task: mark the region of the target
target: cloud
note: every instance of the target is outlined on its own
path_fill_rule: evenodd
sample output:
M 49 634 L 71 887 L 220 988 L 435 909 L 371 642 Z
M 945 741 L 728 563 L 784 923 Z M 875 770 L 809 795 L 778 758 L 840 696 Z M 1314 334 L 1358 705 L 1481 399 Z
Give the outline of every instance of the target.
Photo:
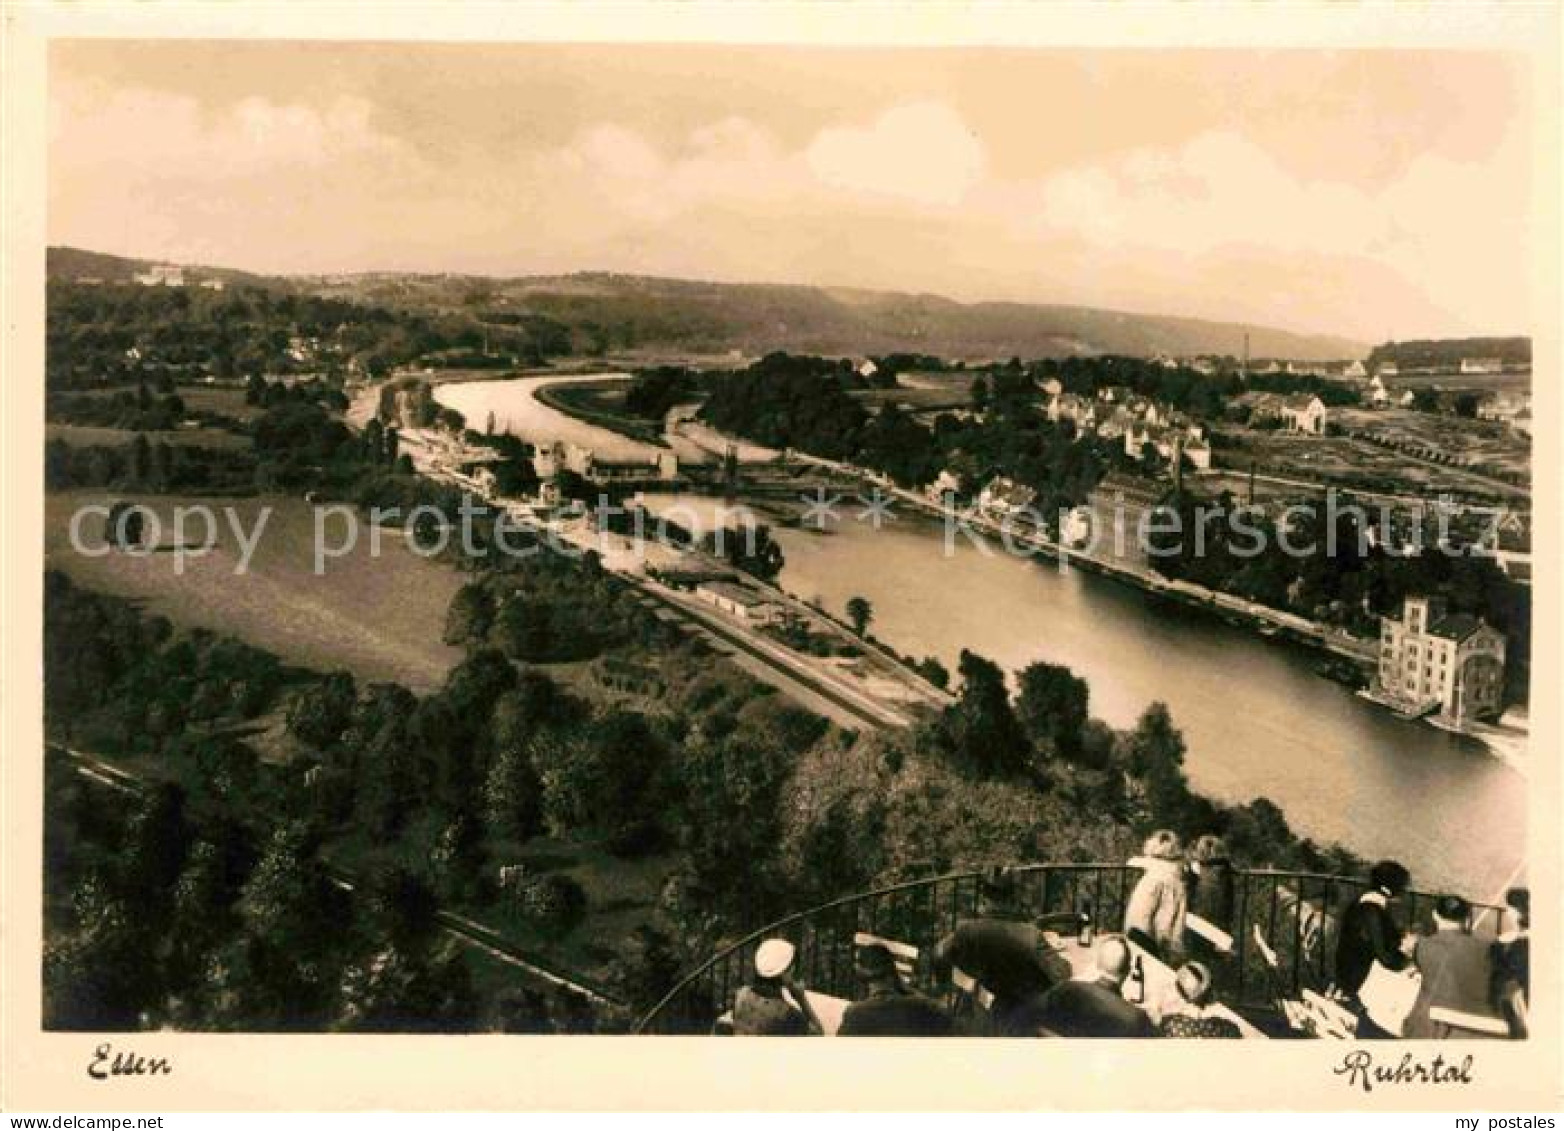
M 404 145 L 373 128 L 373 104 L 359 97 L 341 96 L 323 107 L 275 102 L 259 97 L 246 98 L 219 112 L 206 111 L 193 99 L 173 94 L 134 88 L 118 91 L 87 108 L 67 102 L 56 105 L 51 124 L 51 156 L 63 173 L 84 165 L 118 169 L 123 177 L 156 177 L 171 183 L 198 183 L 325 168 L 346 161 L 410 157 Z
M 750 116 L 722 115 L 675 136 L 653 134 L 621 121 L 590 121 L 548 147 L 458 146 L 436 156 L 384 127 L 371 100 L 345 95 L 317 101 L 251 97 L 216 107 L 160 90 L 77 86 L 56 94 L 51 129 L 51 239 L 130 254 L 201 260 L 278 271 L 408 267 L 521 273 L 589 268 L 928 290 L 952 295 L 1080 302 L 1279 323 L 1369 336 L 1523 327 L 1514 299 L 1525 263 L 1526 165 L 1512 138 L 1470 164 L 1427 153 L 1386 184 L 1367 181 L 1329 163 L 1302 171 L 1236 129 L 1208 130 L 1171 145 L 1135 147 L 1025 180 L 997 176 L 983 143 L 953 107 L 929 99 L 897 102 L 861 119 L 836 122 L 790 143 Z
M 956 112 L 940 102 L 920 102 L 891 108 L 866 127 L 838 127 L 822 130 L 807 148 L 806 159 L 811 172 L 825 185 L 936 206 L 956 206 L 983 179 L 986 163 L 985 148 Z

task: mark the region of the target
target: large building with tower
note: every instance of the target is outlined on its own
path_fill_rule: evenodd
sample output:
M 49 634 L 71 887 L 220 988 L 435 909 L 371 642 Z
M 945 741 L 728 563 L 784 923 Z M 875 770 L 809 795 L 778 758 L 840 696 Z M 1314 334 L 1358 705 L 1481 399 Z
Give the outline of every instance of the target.
M 1426 597 L 1407 598 L 1400 618 L 1381 617 L 1381 644 L 1375 691 L 1378 697 L 1412 715 L 1438 713 L 1441 719 L 1457 725 L 1498 715 L 1502 711 L 1506 638 L 1487 623 L 1469 614 L 1447 612 L 1441 599 Z

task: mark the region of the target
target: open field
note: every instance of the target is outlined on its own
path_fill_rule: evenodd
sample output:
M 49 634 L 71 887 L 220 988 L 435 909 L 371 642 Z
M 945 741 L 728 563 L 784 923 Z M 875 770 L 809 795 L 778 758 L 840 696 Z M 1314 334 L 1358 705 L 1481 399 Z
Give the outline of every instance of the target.
M 1339 436 L 1318 437 L 1283 432 L 1228 428 L 1221 433 L 1229 442 L 1215 450 L 1217 467 L 1239 473 L 1247 473 L 1252 460 L 1258 473 L 1314 483 L 1327 487 L 1354 488 L 1392 494 L 1431 497 L 1444 493 L 1464 496 L 1513 499 L 1529 497 L 1527 489 L 1497 481 L 1476 471 L 1423 461 L 1411 455 L 1358 438 Z M 1471 429 L 1480 422 L 1407 413 L 1434 421 L 1444 421 L 1460 429 Z M 1370 414 L 1377 419 L 1389 415 L 1383 412 Z
M 247 404 L 244 389 L 227 386 L 181 385 L 175 390 L 189 412 L 209 412 L 225 415 L 241 422 L 248 422 L 261 416 L 265 410 L 259 406 Z
M 327 561 L 323 575 L 313 574 L 314 509 L 301 500 L 277 495 L 238 500 L 150 495 L 143 500 L 158 515 L 164 531 L 157 552 L 141 555 L 111 552 L 92 558 L 71 548 L 69 527 L 72 515 L 84 504 L 106 504 L 120 497 L 108 492 L 72 491 L 46 497 L 45 561 L 87 587 L 132 599 L 179 624 L 233 634 L 290 662 L 324 671 L 344 668 L 362 682 L 393 680 L 420 692 L 437 686 L 462 653 L 440 642 L 447 608 L 464 577 L 450 566 L 421 558 L 408 550 L 399 531 L 383 530 L 379 556 L 372 556 L 367 527 L 361 524 L 359 544 L 345 556 Z M 171 526 L 176 506 L 211 505 L 222 525 L 207 554 L 182 558 L 176 551 Z M 241 558 L 240 542 L 223 508 L 229 507 L 247 537 L 252 537 L 263 508 L 270 511 L 246 571 L 236 574 Z M 102 551 L 102 513 L 85 517 L 80 525 L 86 550 Z M 192 518 L 185 526 L 192 552 L 206 537 L 200 521 Z M 341 538 L 345 523 L 333 517 L 325 527 L 329 538 Z
M 1335 419 L 1345 430 L 1378 435 L 1392 441 L 1443 452 L 1474 467 L 1492 468 L 1513 474 L 1530 474 L 1531 446 L 1527 439 L 1501 423 L 1398 409 L 1344 409 L 1335 413 Z
M 1486 394 L 1503 392 L 1512 393 L 1530 392 L 1532 385 L 1532 373 L 1483 374 L 1438 373 L 1432 374 L 1405 374 L 1385 379 L 1388 386 L 1395 394 L 1407 389 L 1431 388 L 1447 392 L 1468 391 Z

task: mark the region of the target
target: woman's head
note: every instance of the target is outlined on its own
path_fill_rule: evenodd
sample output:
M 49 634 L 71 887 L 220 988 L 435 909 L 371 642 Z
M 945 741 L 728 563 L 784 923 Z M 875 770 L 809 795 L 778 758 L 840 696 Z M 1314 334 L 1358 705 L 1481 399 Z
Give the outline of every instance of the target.
M 1198 863 L 1205 864 L 1227 859 L 1228 855 L 1225 845 L 1221 838 L 1213 834 L 1206 834 L 1198 838 L 1193 846 L 1191 854 L 1194 861 Z
M 1189 962 L 1178 970 L 1175 981 L 1177 989 L 1182 999 L 1191 1005 L 1204 1006 L 1210 1002 L 1212 991 L 1212 977 L 1207 967 L 1200 962 Z
M 1529 927 L 1529 889 L 1524 887 L 1518 887 L 1507 890 L 1505 897 L 1505 903 L 1516 914 L 1522 927 Z
M 1402 894 L 1410 887 L 1410 874 L 1404 866 L 1395 861 L 1385 860 L 1377 863 L 1371 868 L 1369 879 L 1372 888 L 1394 897 Z
M 1183 859 L 1183 847 L 1180 839 L 1176 833 L 1170 830 L 1163 829 L 1155 832 L 1144 842 L 1142 854 L 1153 859 L 1169 861 L 1178 861 Z

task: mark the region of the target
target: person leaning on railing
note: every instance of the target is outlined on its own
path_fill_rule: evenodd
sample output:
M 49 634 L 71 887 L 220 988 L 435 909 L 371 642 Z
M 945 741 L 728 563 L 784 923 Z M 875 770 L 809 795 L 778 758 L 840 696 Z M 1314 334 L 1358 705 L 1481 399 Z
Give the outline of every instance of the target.
M 1127 936 L 1157 957 L 1172 964 L 1182 957 L 1188 896 L 1186 887 L 1183 846 L 1177 834 L 1169 830 L 1157 830 L 1146 840 L 1140 856 L 1130 862 L 1144 869 L 1126 905 L 1124 931 Z
M 1493 944 L 1492 955 L 1494 978 L 1493 999 L 1507 1022 L 1511 1037 L 1519 1039 L 1528 1036 L 1529 978 L 1529 889 L 1513 888 L 1506 893 L 1505 905 L 1516 921 L 1510 926 L 1502 922 L 1498 940 Z
M 755 974 L 749 984 L 738 989 L 732 1013 L 732 1030 L 736 1036 L 794 1036 L 821 1035 L 824 1030 L 801 983 L 794 979 L 791 972 L 795 953 L 794 945 L 783 939 L 770 939 L 761 943 L 755 954 Z
M 1394 973 L 1406 969 L 1415 937 L 1405 934 L 1392 916 L 1390 905 L 1410 888 L 1410 873 L 1402 864 L 1389 860 L 1376 863 L 1370 871 L 1369 887 L 1341 916 L 1335 963 L 1337 989 L 1344 995 L 1346 1007 L 1358 1017 L 1357 1035 L 1361 1037 L 1386 1038 L 1392 1036 L 1369 1018 L 1359 994 L 1376 964 Z
M 907 988 L 897 970 L 893 953 L 881 943 L 857 948 L 855 956 L 855 973 L 864 986 L 865 996 L 846 1008 L 837 1036 L 928 1037 L 949 1036 L 952 1030 L 952 1018 L 938 1003 Z
M 934 948 L 932 967 L 937 984 L 947 984 L 953 969 L 960 969 L 994 997 L 987 1016 L 997 1035 L 1008 1035 L 1009 1018 L 1032 998 L 1071 978 L 1069 962 L 1056 954 L 1039 927 L 1020 909 L 1015 875 L 1003 869 L 993 869 L 980 878 L 978 917 L 964 920 Z

